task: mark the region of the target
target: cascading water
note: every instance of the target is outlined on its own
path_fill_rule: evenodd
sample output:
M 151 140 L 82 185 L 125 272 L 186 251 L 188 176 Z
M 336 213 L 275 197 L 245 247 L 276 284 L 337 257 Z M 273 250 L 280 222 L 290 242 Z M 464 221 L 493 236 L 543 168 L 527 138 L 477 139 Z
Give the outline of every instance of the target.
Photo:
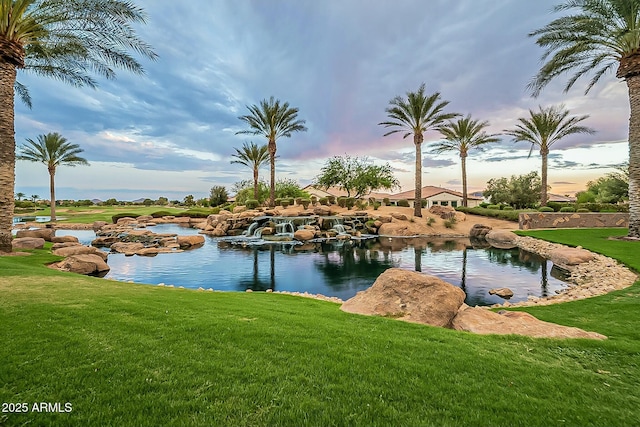
M 291 238 L 292 237 L 295 231 L 295 227 L 292 221 L 290 220 L 289 220 L 285 222 L 276 223 L 275 227 L 276 235 L 291 235 Z
M 254 234 L 258 228 L 259 224 L 257 222 L 253 222 L 249 227 L 249 228 L 242 233 L 245 236 L 255 236 L 255 234 Z

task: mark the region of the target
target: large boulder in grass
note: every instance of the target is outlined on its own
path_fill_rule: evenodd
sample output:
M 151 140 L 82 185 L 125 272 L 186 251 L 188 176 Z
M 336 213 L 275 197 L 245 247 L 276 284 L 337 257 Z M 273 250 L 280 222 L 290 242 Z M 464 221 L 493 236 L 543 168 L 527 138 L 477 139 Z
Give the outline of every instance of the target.
M 517 235 L 511 231 L 503 230 L 490 230 L 485 236 L 486 241 L 493 247 L 501 249 L 512 249 L 517 247 Z
M 55 234 L 55 230 L 52 228 L 39 228 L 41 229 L 25 230 L 18 230 L 16 233 L 16 237 L 19 238 L 26 237 L 41 238 L 50 243 Z
M 576 248 L 560 248 L 552 251 L 549 255 L 550 260 L 557 266 L 561 267 L 574 266 L 586 262 L 592 261 L 595 257 L 593 253 L 584 249 Z
M 12 243 L 12 250 L 27 249 L 42 249 L 45 243 L 45 239 L 38 237 L 21 237 L 19 238 L 14 238 L 11 243 Z
M 585 331 L 579 328 L 560 325 L 542 321 L 525 312 L 505 311 L 495 312 L 482 308 L 463 306 L 453 320 L 452 324 L 454 329 L 479 334 L 514 334 L 540 338 L 569 338 L 606 339 L 607 337 L 598 333 Z
M 200 235 L 189 235 L 187 236 L 177 236 L 177 243 L 181 249 L 198 247 L 204 245 L 205 241 L 204 236 Z
M 370 288 L 361 292 L 341 305 L 341 309 L 346 312 L 370 315 L 386 316 L 406 321 L 450 328 L 452 320 L 465 300 L 465 293 L 459 288 L 435 277 L 397 268 L 391 268 L 382 273 Z
M 55 267 L 61 270 L 72 272 L 85 275 L 91 275 L 102 276 L 108 272 L 110 268 L 104 260 L 100 256 L 93 254 L 84 254 L 80 255 L 73 255 L 56 264 Z
M 75 255 L 90 254 L 96 255 L 102 258 L 103 260 L 107 261 L 108 254 L 95 247 L 80 245 L 75 245 L 73 246 L 64 247 L 53 250 L 53 254 L 59 256 L 67 257 Z

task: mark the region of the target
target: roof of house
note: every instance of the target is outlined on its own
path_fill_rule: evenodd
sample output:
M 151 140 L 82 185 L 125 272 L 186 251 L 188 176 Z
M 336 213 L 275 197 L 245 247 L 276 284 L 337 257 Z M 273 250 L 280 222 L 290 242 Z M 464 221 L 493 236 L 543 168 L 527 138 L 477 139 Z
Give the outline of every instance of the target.
M 347 197 L 347 192 L 340 188 L 334 186 L 326 189 L 317 187 L 311 184 L 306 186 L 301 189 L 313 195 L 323 197 L 331 196 L 340 197 Z M 390 194 L 384 193 L 375 192 L 371 192 L 363 196 L 366 198 L 373 197 L 377 199 L 382 199 L 386 197 L 390 197 Z
M 445 188 L 432 186 L 424 186 L 421 190 L 421 197 L 424 199 L 432 197 L 442 193 L 446 193 L 454 195 L 462 198 L 463 197 L 462 193 L 451 190 Z M 415 195 L 415 190 L 410 190 L 392 195 L 391 198 L 401 200 L 399 199 L 413 200 Z M 483 199 L 468 194 L 467 199 L 474 199 L 481 200 Z
M 566 196 L 554 194 L 548 194 L 548 201 L 553 202 L 574 202 L 578 199 L 574 196 Z

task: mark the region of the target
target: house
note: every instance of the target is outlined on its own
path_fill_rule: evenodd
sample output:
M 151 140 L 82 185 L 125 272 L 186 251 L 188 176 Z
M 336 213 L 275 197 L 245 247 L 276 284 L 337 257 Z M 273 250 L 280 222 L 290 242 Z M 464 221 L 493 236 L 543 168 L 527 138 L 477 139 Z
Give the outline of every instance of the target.
M 457 207 L 462 205 L 462 193 L 440 187 L 430 186 L 426 186 L 422 188 L 422 198 L 427 201 L 427 208 L 435 205 Z M 413 206 L 415 190 L 406 191 L 394 194 L 380 193 L 372 192 L 363 197 L 363 199 L 374 198 L 378 201 L 382 201 L 389 198 L 389 204 L 396 205 L 399 200 L 407 200 Z M 331 187 L 327 189 L 316 188 L 312 185 L 308 185 L 302 189 L 317 198 L 330 196 L 341 197 L 346 197 L 346 191 L 335 187 Z M 468 195 L 468 207 L 476 207 L 482 202 L 484 198 Z
M 562 195 L 548 193 L 548 202 L 570 203 L 575 203 L 578 199 L 574 196 Z

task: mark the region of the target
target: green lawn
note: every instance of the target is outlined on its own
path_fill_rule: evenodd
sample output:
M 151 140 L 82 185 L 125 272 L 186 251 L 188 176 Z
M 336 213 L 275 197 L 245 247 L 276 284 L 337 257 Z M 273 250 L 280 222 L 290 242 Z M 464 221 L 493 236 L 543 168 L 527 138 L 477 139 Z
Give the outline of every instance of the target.
M 604 333 L 611 338 L 604 341 L 535 339 L 512 336 L 481 336 L 391 320 L 343 313 L 332 303 L 267 293 L 211 293 L 121 283 L 56 272 L 41 266 L 55 258 L 41 250 L 28 257 L 0 257 L 0 402 L 11 403 L 59 402 L 72 404 L 72 413 L 0 413 L 0 425 L 126 426 L 289 425 L 527 425 L 624 426 L 637 424 L 640 417 L 640 282 L 627 289 L 594 299 L 526 310 L 541 318 Z M 573 234 L 558 230 L 544 236 L 587 247 L 588 241 L 606 253 L 631 242 L 604 241 L 585 229 Z M 637 244 L 620 250 L 621 258 L 638 269 Z

